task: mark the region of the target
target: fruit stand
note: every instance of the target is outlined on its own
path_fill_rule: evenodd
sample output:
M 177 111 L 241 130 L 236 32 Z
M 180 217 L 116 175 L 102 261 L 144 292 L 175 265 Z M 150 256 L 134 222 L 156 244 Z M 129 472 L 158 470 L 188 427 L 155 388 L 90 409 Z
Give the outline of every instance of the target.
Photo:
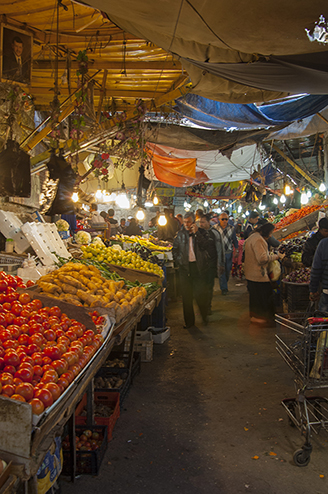
M 63 388 L 59 397 L 51 401 L 39 415 L 32 413 L 31 403 L 27 403 L 28 399 L 17 399 L 3 392 L 0 396 L 0 457 L 15 464 L 15 473 L 18 479 L 28 482 L 32 486 L 38 469 L 55 438 L 63 433 L 64 425 L 68 424 L 70 440 L 70 475 L 74 481 L 76 470 L 75 428 L 75 408 L 87 391 L 87 412 L 86 425 L 91 426 L 94 422 L 94 391 L 93 378 L 109 356 L 114 346 L 121 344 L 131 332 L 131 337 L 127 368 L 131 374 L 136 327 L 143 315 L 152 311 L 159 302 L 162 295 L 162 279 L 154 274 L 113 265 L 105 267 L 102 272 L 88 261 L 84 264 L 72 260 L 48 275 L 41 277 L 38 284 L 29 288 L 8 289 L 3 280 L 2 293 L 12 303 L 1 301 L 9 311 L 27 296 L 26 305 L 35 303 L 31 313 L 39 306 L 39 311 L 45 311 L 42 307 L 49 307 L 48 315 L 53 308 L 57 315 L 61 314 L 74 325 L 84 326 L 81 339 L 90 337 L 93 345 L 85 348 L 90 348 L 84 366 L 74 374 L 71 370 L 71 378 L 65 387 L 65 374 L 60 373 L 60 367 L 56 367 L 58 374 L 56 378 Z M 65 336 L 61 336 L 61 328 L 54 338 L 56 322 L 48 328 L 48 319 L 43 312 L 45 326 L 39 335 L 36 327 L 31 330 L 31 325 L 24 324 L 17 333 L 17 346 L 13 335 L 6 342 L 5 337 L 14 326 L 3 321 L 7 327 L 2 333 L 2 345 L 6 347 L 5 354 L 15 353 L 21 335 L 21 343 L 26 336 L 25 348 L 26 352 L 42 336 L 44 340 L 41 346 L 43 355 L 50 356 L 49 364 L 54 365 L 61 359 L 74 364 L 75 360 L 70 361 L 72 351 L 77 350 L 77 330 L 75 335 L 58 356 L 51 356 L 64 342 L 59 340 L 69 336 L 70 327 L 66 328 Z M 17 372 L 28 367 L 30 357 L 23 352 L 17 364 L 18 371 L 14 368 L 12 377 L 16 378 Z M 90 336 L 98 332 L 90 313 L 97 308 L 98 319 L 103 319 L 100 335 Z M 53 380 L 45 380 L 45 371 L 40 382 L 40 387 Z M 87 282 L 94 295 L 88 294 Z M 36 358 L 35 348 L 31 348 L 32 356 Z M 36 314 L 32 323 L 39 324 Z M 19 314 L 23 313 L 25 306 L 21 306 Z M 23 326 L 30 334 L 23 334 Z M 96 286 L 101 283 L 103 290 Z M 18 377 L 15 386 L 21 381 Z M 21 322 L 17 316 L 15 322 Z M 91 344 L 85 339 L 85 345 Z M 89 279 L 84 275 L 89 273 Z
M 328 207 L 326 205 L 322 206 L 315 205 L 317 206 L 306 206 L 302 208 L 298 211 L 284 218 L 276 224 L 274 233 L 274 237 L 278 240 L 280 240 L 294 233 L 299 231 L 310 230 L 315 226 L 318 220 L 319 211 Z

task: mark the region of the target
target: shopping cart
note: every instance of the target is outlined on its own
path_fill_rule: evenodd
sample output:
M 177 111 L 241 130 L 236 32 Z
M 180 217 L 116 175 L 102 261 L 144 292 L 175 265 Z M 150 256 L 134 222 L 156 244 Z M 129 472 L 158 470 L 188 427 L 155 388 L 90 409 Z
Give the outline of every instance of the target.
M 293 454 L 294 463 L 298 466 L 305 466 L 309 464 L 312 450 L 311 439 L 312 434 L 318 434 L 322 430 L 328 431 L 328 399 L 320 396 L 305 396 L 306 391 L 328 388 L 328 317 L 322 317 L 322 314 L 315 313 L 314 317 L 309 317 L 309 313 L 276 314 L 277 331 L 276 338 L 276 349 L 295 374 L 295 382 L 297 391 L 296 398 L 284 399 L 282 404 L 288 415 L 291 424 L 298 427 L 305 439 L 304 445 Z

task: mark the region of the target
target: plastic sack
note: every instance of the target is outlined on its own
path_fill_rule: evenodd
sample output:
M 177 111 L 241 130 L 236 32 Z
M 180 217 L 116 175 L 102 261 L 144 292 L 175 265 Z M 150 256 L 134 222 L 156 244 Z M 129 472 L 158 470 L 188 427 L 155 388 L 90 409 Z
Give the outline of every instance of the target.
M 274 282 L 279 280 L 281 273 L 281 268 L 280 264 L 278 260 L 269 261 L 267 270 L 270 281 Z

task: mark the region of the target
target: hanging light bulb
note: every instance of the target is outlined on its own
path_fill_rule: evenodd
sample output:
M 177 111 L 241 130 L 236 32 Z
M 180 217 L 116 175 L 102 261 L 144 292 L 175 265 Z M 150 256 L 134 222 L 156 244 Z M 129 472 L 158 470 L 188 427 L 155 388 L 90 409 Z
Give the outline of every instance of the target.
M 116 205 L 122 209 L 129 209 L 130 207 L 130 202 L 125 192 L 123 192 L 118 195 L 115 202 L 116 202 Z
M 308 198 L 311 198 L 312 196 L 312 194 L 310 190 L 308 190 L 307 193 Z
M 155 195 L 153 199 L 153 203 L 154 205 L 158 205 L 159 201 L 157 196 Z
M 303 204 L 304 205 L 308 203 L 309 199 L 307 195 L 308 194 L 303 191 L 301 195 L 301 204 Z
M 136 214 L 136 219 L 140 221 L 144 220 L 145 216 L 145 214 L 143 210 L 141 209 L 139 209 Z
M 111 201 L 111 196 L 108 192 L 104 191 L 103 196 L 103 202 L 107 203 Z
M 207 208 L 209 204 L 207 200 L 205 200 L 204 203 L 204 207 Z
M 278 199 L 276 197 L 273 199 L 273 202 L 276 206 L 278 203 Z
M 152 207 L 153 205 L 154 204 L 150 201 L 146 201 L 145 204 L 146 207 Z
M 246 215 L 244 214 L 241 216 L 244 218 L 246 218 Z
M 322 192 L 324 192 L 326 189 L 326 187 L 324 183 L 321 183 L 319 187 L 319 191 Z
M 286 185 L 284 191 L 284 192 L 286 195 L 290 195 L 292 192 L 292 190 L 289 185 Z
M 78 194 L 77 192 L 73 192 L 72 197 L 72 201 L 74 202 L 78 202 L 79 198 Z
M 283 205 L 286 201 L 286 198 L 284 194 L 282 194 L 280 198 L 280 201 Z
M 264 210 L 266 206 L 262 204 L 262 201 L 259 206 L 260 211 L 261 210 Z
M 249 211 L 246 211 L 245 215 L 246 213 L 246 216 L 249 216 L 250 212 L 249 214 Z
M 102 199 L 103 195 L 101 189 L 97 189 L 96 194 L 95 192 L 95 197 L 99 202 Z
M 238 213 L 241 213 L 242 209 L 242 207 L 240 204 L 238 207 Z
M 167 220 L 164 213 L 161 213 L 158 219 L 158 224 L 161 226 L 165 226 L 167 222 Z
M 184 207 L 185 209 L 188 205 L 188 202 L 186 201 L 184 201 Z

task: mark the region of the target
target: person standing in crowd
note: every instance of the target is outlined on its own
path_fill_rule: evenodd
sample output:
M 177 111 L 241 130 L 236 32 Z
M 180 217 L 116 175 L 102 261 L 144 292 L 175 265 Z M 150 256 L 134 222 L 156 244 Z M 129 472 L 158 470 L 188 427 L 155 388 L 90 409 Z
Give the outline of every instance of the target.
M 125 233 L 125 229 L 127 225 L 126 224 L 126 220 L 125 218 L 121 218 L 120 221 L 120 223 L 118 227 L 118 231 L 120 234 L 124 234 Z
M 238 277 L 242 280 L 242 267 L 243 249 L 244 243 L 245 241 L 243 232 L 240 232 L 238 242 L 238 249 L 234 249 L 236 248 L 234 247 L 233 259 L 233 263 L 232 276 Z
M 271 235 L 268 240 L 268 243 L 269 247 L 278 248 L 280 245 L 280 241 L 276 239 L 273 235 Z M 264 218 L 258 218 L 258 221 L 256 225 L 255 224 L 255 229 L 256 229 L 265 224 L 268 223 L 268 220 Z
M 315 252 L 311 269 L 310 281 L 309 290 L 309 297 L 311 301 L 315 301 L 319 300 L 318 310 L 324 312 L 328 312 L 328 238 L 323 238 L 319 243 Z M 320 282 L 322 287 L 322 292 L 320 296 L 319 290 Z
M 90 207 L 90 223 L 92 227 L 95 225 L 105 223 L 105 220 L 103 216 L 98 211 L 98 206 L 96 203 L 92 203 Z
M 142 231 L 135 218 L 131 218 L 129 225 L 126 227 L 125 231 L 125 235 L 131 236 L 136 235 L 142 236 Z
M 257 324 L 265 324 L 272 325 L 274 321 L 275 306 L 273 290 L 267 270 L 269 262 L 275 260 L 284 258 L 284 254 L 280 254 L 269 253 L 268 246 L 268 240 L 274 229 L 274 225 L 267 223 L 253 231 L 245 242 L 245 256 L 244 267 L 245 277 L 247 281 L 247 286 L 249 293 L 249 309 L 251 322 Z
M 174 219 L 173 215 L 169 209 L 165 209 L 164 212 L 166 220 L 166 224 L 162 226 L 158 225 L 157 230 L 157 235 L 159 240 L 162 240 L 172 242 L 179 228 L 178 222 Z
M 219 279 L 221 291 L 222 295 L 227 295 L 228 291 L 228 282 L 230 275 L 232 267 L 233 246 L 235 246 L 236 250 L 238 249 L 238 243 L 235 231 L 233 226 L 228 225 L 228 214 L 224 212 L 220 214 L 219 220 L 219 224 L 215 226 L 215 227 L 221 236 L 224 253 L 225 261 L 225 267 L 224 272 L 220 275 Z
M 177 219 L 180 225 L 180 229 L 183 224 L 183 218 L 182 213 L 181 215 L 180 213 L 176 215 L 176 219 Z
M 215 277 L 218 277 L 224 269 L 224 265 L 225 261 L 224 256 L 221 236 L 217 230 L 211 226 L 210 221 L 211 214 L 205 214 L 200 220 L 200 228 L 208 233 L 210 240 L 208 248 L 208 258 L 209 266 L 207 280 L 207 287 L 208 293 L 207 297 L 208 303 L 208 314 L 210 315 L 212 312 L 211 305 L 213 296 L 213 292 Z
M 114 209 L 109 209 L 108 211 L 108 215 L 109 221 L 111 225 L 111 235 L 114 236 L 118 233 L 118 222 L 114 217 Z
M 248 219 L 245 226 L 244 233 L 244 239 L 246 240 L 250 234 L 254 229 L 256 224 L 258 223 L 259 217 L 259 213 L 256 211 L 251 211 L 251 212 L 248 217 Z
M 101 211 L 100 214 L 100 215 L 106 223 L 107 227 L 107 228 L 104 233 L 104 237 L 106 240 L 110 239 L 111 233 L 111 225 L 109 221 L 108 215 L 105 211 Z
M 317 232 L 307 239 L 303 246 L 302 253 L 302 261 L 303 265 L 307 267 L 311 267 L 316 250 L 321 240 L 328 237 L 328 218 L 324 217 L 319 220 L 318 228 Z
M 204 211 L 201 209 L 197 209 L 195 213 L 195 220 L 198 227 L 200 226 L 200 220 L 204 215 Z
M 189 328 L 195 326 L 195 317 L 193 305 L 193 298 L 197 302 L 202 318 L 204 324 L 208 323 L 208 304 L 206 298 L 206 289 L 207 271 L 209 267 L 207 250 L 209 247 L 209 237 L 206 231 L 200 232 L 195 220 L 193 212 L 187 212 L 184 217 L 184 225 L 179 231 L 174 239 L 172 252 L 174 261 L 178 268 L 182 297 L 185 328 Z

